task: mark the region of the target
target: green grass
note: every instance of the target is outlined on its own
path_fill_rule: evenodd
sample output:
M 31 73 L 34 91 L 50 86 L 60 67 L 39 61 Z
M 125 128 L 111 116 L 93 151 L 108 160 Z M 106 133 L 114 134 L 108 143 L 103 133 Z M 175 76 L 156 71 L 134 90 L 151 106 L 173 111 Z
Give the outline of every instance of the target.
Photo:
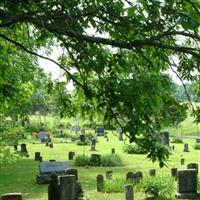
M 193 149 L 195 143 L 195 139 L 183 139 L 184 144 L 186 141 L 189 145 L 190 153 L 183 152 L 183 144 L 173 144 L 175 147 L 175 152 L 172 153 L 168 162 L 168 167 L 160 169 L 158 163 L 153 163 L 145 157 L 147 155 L 125 154 L 122 149 L 125 142 L 118 141 L 118 137 L 109 132 L 109 142 L 106 141 L 106 138 L 100 137 L 98 138 L 99 142 L 96 146 L 97 151 L 94 153 L 106 154 L 110 154 L 112 148 L 115 148 L 117 154 L 121 156 L 124 165 L 119 167 L 90 167 L 88 170 L 84 167 L 77 167 L 79 174 L 79 179 L 85 192 L 91 199 L 100 200 L 106 199 L 111 200 L 113 199 L 118 200 L 124 199 L 124 193 L 113 193 L 109 194 L 105 193 L 96 193 L 96 175 L 100 173 L 105 176 L 105 172 L 112 169 L 114 178 L 125 179 L 126 173 L 130 171 L 142 171 L 144 175 L 148 175 L 148 170 L 152 168 L 156 169 L 158 175 L 170 175 L 170 170 L 172 167 L 185 168 L 188 163 L 193 162 L 200 163 L 200 155 L 198 151 Z M 44 146 L 46 144 L 31 144 L 29 140 L 27 140 L 27 146 L 30 156 L 29 158 L 23 158 L 19 160 L 14 164 L 11 165 L 1 166 L 0 171 L 0 194 L 8 192 L 21 192 L 24 196 L 24 200 L 47 200 L 47 185 L 37 185 L 35 182 L 36 175 L 38 174 L 38 162 L 34 162 L 34 152 L 40 151 L 44 161 L 47 161 L 51 159 L 62 160 L 67 160 L 69 151 L 74 151 L 78 154 L 90 155 L 95 152 L 90 151 L 90 146 L 79 146 L 74 143 L 61 143 L 59 144 L 55 143 L 53 149 Z M 142 193 L 136 192 L 135 196 L 135 200 L 142 200 L 144 196 Z M 185 159 L 185 166 L 180 166 L 180 158 L 182 154 Z M 74 168 L 74 161 L 69 161 L 69 166 Z M 57 137 L 55 141 L 59 141 Z

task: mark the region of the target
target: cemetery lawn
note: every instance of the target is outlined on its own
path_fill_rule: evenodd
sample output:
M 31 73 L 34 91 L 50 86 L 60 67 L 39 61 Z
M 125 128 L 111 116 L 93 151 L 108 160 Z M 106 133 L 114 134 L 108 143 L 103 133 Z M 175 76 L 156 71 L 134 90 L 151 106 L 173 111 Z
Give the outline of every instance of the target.
M 28 150 L 30 157 L 19 159 L 16 163 L 0 167 L 0 194 L 10 192 L 21 192 L 25 200 L 47 200 L 47 185 L 37 185 L 35 181 L 36 180 L 36 176 L 39 172 L 38 167 L 38 162 L 34 161 L 34 152 L 40 151 L 44 161 L 47 161 L 51 159 L 60 160 L 68 160 L 68 151 L 74 151 L 78 154 L 83 154 L 90 155 L 91 153 L 108 154 L 111 152 L 111 148 L 115 148 L 116 153 L 120 155 L 123 161 L 123 166 L 119 167 L 92 167 L 88 168 L 82 167 L 75 167 L 74 165 L 74 161 L 68 161 L 70 167 L 78 168 L 79 180 L 82 184 L 83 189 L 86 195 L 90 197 L 91 200 L 101 200 L 105 199 L 110 200 L 120 200 L 125 199 L 124 193 L 116 193 L 108 194 L 96 192 L 96 175 L 100 173 L 104 175 L 107 170 L 113 170 L 113 178 L 125 178 L 127 172 L 132 171 L 142 171 L 144 176 L 148 174 L 149 169 L 155 168 L 158 176 L 166 175 L 171 176 L 170 168 L 175 167 L 185 169 L 187 164 L 193 162 L 200 163 L 200 151 L 194 150 L 193 146 L 195 143 L 195 139 L 183 139 L 184 143 L 188 143 L 190 152 L 183 152 L 183 144 L 173 144 L 175 147 L 175 151 L 173 151 L 168 162 L 168 167 L 160 169 L 158 163 L 153 163 L 145 157 L 147 155 L 132 155 L 123 153 L 122 149 L 124 142 L 118 140 L 117 136 L 110 131 L 108 135 L 109 139 L 108 143 L 104 137 L 98 137 L 99 142 L 96 146 L 97 151 L 90 152 L 90 146 L 79 146 L 74 143 L 54 143 L 54 148 L 45 147 L 45 144 L 31 144 L 31 140 L 26 140 Z M 143 200 L 145 195 L 137 192 L 135 195 L 135 200 Z M 180 158 L 182 154 L 185 159 L 185 166 L 180 166 Z M 58 141 L 61 139 L 53 139 L 53 142 Z M 127 139 L 126 143 L 129 143 Z

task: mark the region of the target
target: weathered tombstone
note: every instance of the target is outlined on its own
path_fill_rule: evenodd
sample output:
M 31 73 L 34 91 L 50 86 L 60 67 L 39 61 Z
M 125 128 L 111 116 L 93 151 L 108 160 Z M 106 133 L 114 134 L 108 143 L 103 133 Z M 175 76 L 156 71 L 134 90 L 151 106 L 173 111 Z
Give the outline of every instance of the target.
M 91 166 L 100 166 L 101 164 L 101 155 L 99 154 L 91 154 L 90 161 Z
M 112 173 L 114 172 L 110 171 L 106 171 L 106 179 L 112 179 Z
M 22 200 L 22 194 L 20 193 L 5 193 L 7 194 L 2 194 L 1 196 L 1 200 Z
M 196 163 L 189 163 L 187 166 L 188 169 L 196 169 L 197 175 L 198 173 L 198 164 Z
M 164 145 L 169 146 L 169 132 L 164 131 L 166 132 L 161 132 L 161 143 Z
M 53 143 L 49 143 L 49 147 L 52 148 L 53 148 Z
M 42 143 L 47 142 L 48 142 L 49 139 L 47 138 L 49 138 L 47 132 L 39 132 L 38 135 L 39 140 L 40 139 Z
M 189 152 L 189 147 L 187 143 L 185 143 L 184 146 L 184 150 L 182 151 L 186 152 Z
M 115 154 L 115 148 L 112 148 L 111 150 L 111 154 Z
M 185 161 L 184 157 L 183 159 L 182 157 L 180 160 L 181 165 L 184 165 Z
M 42 156 L 40 156 L 38 161 L 40 162 L 44 161 L 43 160 Z
M 22 143 L 24 144 L 21 144 L 21 149 L 20 154 L 23 156 L 27 156 L 28 154 L 27 147 L 26 149 L 26 144 Z
M 86 136 L 83 134 L 81 134 L 80 137 L 80 141 L 84 143 L 86 140 Z
M 125 199 L 128 200 L 133 200 L 134 199 L 133 192 L 133 186 L 130 184 L 126 185 L 125 186 Z
M 58 176 L 59 181 L 60 185 L 60 200 L 75 200 L 75 176 L 73 175 L 60 175 L 62 176 Z
M 126 180 L 129 181 L 134 181 L 135 179 L 135 173 L 131 172 L 128 172 L 126 175 Z
M 175 150 L 175 146 L 173 144 L 172 148 L 173 152 Z
M 175 178 L 176 181 L 177 178 L 177 170 L 179 169 L 175 168 L 171 168 L 171 176 Z
M 154 169 L 150 169 L 149 172 L 149 176 L 156 176 L 156 170 Z
M 35 152 L 35 161 L 39 161 L 40 159 L 40 152 Z
M 75 152 L 70 152 L 72 151 L 68 152 L 68 160 L 73 160 L 74 156 L 75 156 Z
M 200 143 L 200 138 L 198 136 L 196 139 L 196 143 Z
M 177 175 L 177 181 L 178 179 L 177 186 L 177 192 L 175 196 L 178 199 L 199 199 L 200 196 L 199 195 L 197 192 L 197 174 L 195 169 L 188 169 L 186 170 L 178 170 Z
M 48 187 L 48 200 L 59 200 L 60 198 L 60 188 L 58 184 L 58 179 L 57 175 L 53 174 L 55 175 L 51 175 L 51 179 L 49 184 Z
M 18 145 L 16 144 L 12 146 L 14 147 L 14 151 L 17 151 L 18 149 Z
M 69 168 L 65 170 L 65 174 L 68 175 L 74 175 L 75 176 L 75 180 L 78 181 L 78 170 L 74 168 Z
M 96 132 L 97 136 L 104 136 L 105 132 L 104 134 L 104 128 L 96 128 Z
M 102 192 L 104 183 L 104 176 L 102 174 L 98 174 L 96 178 L 97 190 L 97 192 Z
M 96 150 L 96 138 L 92 138 L 91 146 L 91 150 Z
M 45 146 L 48 147 L 49 145 L 48 141 L 47 143 L 46 141 Z
M 143 176 L 142 172 L 138 171 L 135 173 L 135 182 L 138 183 L 142 180 Z
M 122 128 L 117 128 L 118 137 L 119 141 L 123 141 L 123 135 Z
M 51 175 L 53 174 L 60 175 L 65 175 L 65 171 L 68 167 L 68 165 L 66 161 L 57 161 L 55 162 L 40 162 L 39 165 L 39 170 L 40 174 L 36 177 L 36 182 L 39 184 L 47 184 L 49 183 L 51 179 Z

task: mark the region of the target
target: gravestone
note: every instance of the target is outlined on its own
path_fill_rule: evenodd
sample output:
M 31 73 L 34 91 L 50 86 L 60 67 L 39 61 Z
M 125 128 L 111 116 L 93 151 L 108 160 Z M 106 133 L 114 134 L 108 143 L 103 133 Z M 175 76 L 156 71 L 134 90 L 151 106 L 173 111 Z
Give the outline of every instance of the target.
M 181 165 L 184 165 L 185 161 L 184 157 L 183 159 L 182 157 L 180 160 Z
M 91 146 L 91 150 L 96 150 L 96 138 L 92 138 Z
M 40 159 L 40 152 L 35 152 L 35 161 L 39 161 Z
M 154 169 L 150 169 L 149 172 L 149 176 L 156 176 L 156 170 Z
M 39 184 L 49 184 L 51 179 L 51 175 L 53 174 L 60 175 L 64 175 L 65 173 L 65 171 L 68 167 L 68 165 L 66 161 L 57 161 L 55 162 L 40 162 L 39 165 L 39 170 L 40 174 L 36 177 L 36 182 Z
M 12 146 L 14 147 L 14 151 L 17 151 L 18 149 L 18 145 L 16 144 Z
M 175 146 L 173 144 L 172 148 L 173 152 L 175 150 Z
M 176 168 L 172 168 L 171 171 L 171 176 L 175 178 L 176 180 L 177 178 L 177 173 L 178 169 Z
M 187 143 L 185 143 L 184 146 L 184 150 L 182 151 L 186 152 L 189 152 L 189 147 Z
M 133 191 L 133 186 L 130 184 L 126 185 L 125 186 L 125 199 L 128 200 L 134 200 Z
M 74 156 L 75 156 L 75 152 L 70 151 L 69 153 L 68 151 L 68 160 L 73 160 Z
M 136 174 L 132 172 L 128 172 L 126 175 L 126 180 L 129 181 L 134 181 L 135 179 Z
M 60 200 L 75 200 L 75 180 L 76 182 L 75 177 L 74 175 L 60 175 L 62 176 L 58 176 L 60 188 Z
M 196 163 L 189 163 L 187 166 L 188 169 L 196 169 L 197 175 L 198 173 L 198 164 Z
M 93 166 L 100 166 L 101 164 L 101 155 L 99 154 L 91 154 L 90 161 L 90 165 Z
M 39 162 L 42 162 L 43 160 L 42 156 L 39 157 Z
M 112 173 L 114 172 L 110 171 L 106 171 L 106 179 L 112 179 Z
M 115 148 L 112 148 L 111 150 L 111 154 L 115 154 Z
M 123 141 L 123 135 L 122 128 L 117 128 L 118 137 L 119 141 Z
M 22 200 L 22 194 L 20 193 L 6 193 L 1 195 L 1 200 Z
M 200 143 L 200 138 L 198 136 L 196 139 L 196 143 Z
M 83 190 L 80 182 L 78 181 L 76 181 L 75 184 L 75 200 L 78 200 L 83 199 L 84 195 L 83 194 Z
M 28 153 L 27 148 L 25 143 L 24 143 L 22 144 L 21 145 L 20 155 L 22 156 L 24 156 L 28 157 Z
M 178 199 L 199 199 L 200 197 L 198 193 L 197 192 L 197 174 L 195 169 L 188 169 L 186 170 L 178 170 L 177 175 L 177 181 L 178 179 L 177 186 L 177 192 L 175 196 Z
M 75 132 L 76 132 L 80 131 L 81 127 L 78 125 L 73 125 L 70 129 L 70 131 Z
M 81 134 L 79 140 L 80 138 L 80 141 L 84 143 L 86 140 L 86 136 L 83 134 Z
M 49 138 L 48 133 L 46 132 L 39 132 L 37 137 L 39 138 L 37 139 L 40 139 L 42 143 L 48 142 Z
M 138 171 L 135 173 L 135 182 L 138 183 L 142 180 L 143 176 L 142 172 Z
M 102 192 L 104 183 L 104 176 L 102 174 L 98 174 L 96 178 L 97 190 L 97 192 Z
M 53 148 L 53 143 L 49 143 L 49 147 L 52 148 Z
M 104 134 L 104 128 L 96 128 L 96 132 L 97 136 L 104 136 L 105 132 Z
M 68 175 L 74 175 L 75 176 L 75 180 L 78 181 L 78 170 L 74 168 L 69 168 L 65 170 L 65 174 Z
M 166 132 L 161 132 L 161 143 L 166 146 L 169 146 L 169 132 L 164 131 Z
M 58 184 L 58 179 L 57 175 L 53 174 L 55 175 L 51 175 L 51 179 L 50 182 L 48 186 L 48 200 L 60 200 L 60 188 Z

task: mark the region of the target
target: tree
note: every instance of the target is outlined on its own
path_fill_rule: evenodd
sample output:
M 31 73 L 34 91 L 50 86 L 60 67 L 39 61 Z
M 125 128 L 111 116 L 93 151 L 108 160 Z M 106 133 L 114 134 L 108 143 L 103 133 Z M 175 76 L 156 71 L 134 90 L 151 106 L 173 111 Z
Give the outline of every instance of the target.
M 124 132 L 130 132 L 130 141 L 137 141 L 139 135 L 143 135 L 145 146 L 149 151 L 149 156 L 154 162 L 157 158 L 162 166 L 169 153 L 158 145 L 154 135 L 166 121 L 168 115 L 161 115 L 161 111 L 167 113 L 164 105 L 169 104 L 181 106 L 178 102 L 174 100 L 170 91 L 170 81 L 162 73 L 170 67 L 175 68 L 180 78 L 192 81 L 197 80 L 198 76 L 200 59 L 199 48 L 200 1 L 185 0 L 181 1 L 173 0 L 160 1 L 148 0 L 131 1 L 127 0 L 112 1 L 108 0 L 91 0 L 55 1 L 51 0 L 15 1 L 9 1 L 3 0 L 0 4 L 0 38 L 11 45 L 29 54 L 41 57 L 50 60 L 62 68 L 66 74 L 67 82 L 71 79 L 79 93 L 84 95 L 87 103 L 97 105 L 96 109 L 105 109 L 105 119 L 116 122 L 122 127 Z M 52 47 L 57 44 L 62 47 L 64 52 L 56 62 L 47 56 L 39 55 L 38 50 L 42 47 Z

